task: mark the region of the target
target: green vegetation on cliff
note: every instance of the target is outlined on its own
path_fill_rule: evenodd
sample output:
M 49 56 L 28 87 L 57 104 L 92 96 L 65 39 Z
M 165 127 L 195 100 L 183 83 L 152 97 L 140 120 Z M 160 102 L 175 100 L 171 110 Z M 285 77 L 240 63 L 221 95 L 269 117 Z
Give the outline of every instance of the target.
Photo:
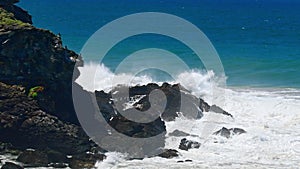
M 18 28 L 22 27 L 31 26 L 30 24 L 22 22 L 22 21 L 15 19 L 14 14 L 12 13 L 7 12 L 7 11 L 0 7 L 0 26 L 1 28 L 6 27 L 18 27 Z

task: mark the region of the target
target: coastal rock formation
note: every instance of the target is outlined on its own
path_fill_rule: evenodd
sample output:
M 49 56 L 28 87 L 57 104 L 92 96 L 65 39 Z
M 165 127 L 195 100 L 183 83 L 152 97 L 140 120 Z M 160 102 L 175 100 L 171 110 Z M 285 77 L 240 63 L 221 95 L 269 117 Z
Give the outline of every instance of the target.
M 171 84 L 165 83 L 161 85 L 152 83 L 147 85 L 130 87 L 117 86 L 109 92 L 97 91 L 93 93 L 83 90 L 81 86 L 76 84 L 72 86 L 73 81 L 79 74 L 77 67 L 83 64 L 81 56 L 63 46 L 60 35 L 56 35 L 49 31 L 32 26 L 31 16 L 24 10 L 14 5 L 19 0 L 1 0 L 0 5 L 0 96 L 0 154 L 9 153 L 18 156 L 17 160 L 26 166 L 42 166 L 82 168 L 92 168 L 97 160 L 103 160 L 106 156 L 102 154 L 105 150 L 97 146 L 93 141 L 100 139 L 121 152 L 130 152 L 141 151 L 139 155 L 143 157 L 149 154 L 142 152 L 147 149 L 154 151 L 164 148 L 166 128 L 165 121 L 171 121 L 180 116 L 192 119 L 200 119 L 204 112 L 210 111 L 230 116 L 232 115 L 215 105 L 211 106 L 201 99 L 194 96 L 187 90 L 179 84 Z M 80 126 L 74 107 L 72 97 L 72 87 L 79 89 L 83 100 L 87 100 L 92 103 L 92 95 L 96 95 L 96 102 L 104 121 L 99 120 L 95 115 L 94 110 L 84 112 L 86 117 L 85 122 L 98 131 L 102 130 L 103 134 L 91 133 L 93 137 L 89 138 Z M 113 132 L 117 132 L 132 138 L 149 138 L 160 135 L 159 137 L 144 143 L 127 142 L 111 136 Z M 199 148 L 200 144 L 183 138 L 180 145 L 181 149 Z M 166 158 L 178 157 L 178 152 L 174 150 L 167 150 L 160 153 L 155 152 L 151 153 Z M 132 121 L 122 114 L 130 112 L 139 112 L 135 114 L 141 122 Z M 147 117 L 155 118 L 147 123 L 142 115 L 146 112 Z M 15 164 L 8 163 L 1 167 L 18 168 Z M 188 134 L 179 131 L 173 135 L 184 136 Z M 39 93 L 33 93 L 35 89 L 39 89 Z M 157 94 L 162 97 L 151 98 Z M 94 105 L 88 105 L 92 109 Z M 112 127 L 115 131 L 110 131 Z M 115 140 L 120 141 L 115 144 Z
M 79 55 L 72 51 L 62 46 L 62 42 L 60 36 L 54 34 L 50 31 L 36 28 L 31 25 L 18 20 L 16 16 L 18 16 L 16 13 L 12 14 L 5 10 L 5 6 L 1 6 L 0 9 L 1 14 L 0 31 L 0 41 L 1 45 L 0 50 L 0 81 L 12 85 L 22 85 L 29 91 L 30 88 L 37 86 L 43 86 L 44 90 L 37 98 L 39 106 L 42 110 L 58 117 L 62 120 L 77 123 L 77 120 L 72 101 L 72 79 L 75 62 L 80 62 L 81 60 Z
M 33 148 L 45 151 L 50 158 L 53 151 L 58 152 L 55 154 L 63 154 L 61 156 L 81 154 L 91 150 L 95 145 L 85 134 L 83 130 L 78 126 L 60 121 L 57 117 L 50 115 L 39 109 L 37 101 L 32 99 L 25 95 L 24 88 L 19 86 L 12 86 L 1 83 L 0 84 L 0 140 L 6 142 L 10 143 L 21 150 L 29 148 Z M 21 160 L 22 159 L 34 160 L 31 156 L 37 153 L 28 152 L 22 156 L 27 158 L 19 157 L 20 161 L 25 163 L 25 161 L 29 163 L 31 161 Z M 49 162 L 58 162 L 51 158 Z M 36 155 L 39 159 L 42 155 Z M 8 146 L 4 146 L 4 151 Z M 42 163 L 46 165 L 46 162 Z

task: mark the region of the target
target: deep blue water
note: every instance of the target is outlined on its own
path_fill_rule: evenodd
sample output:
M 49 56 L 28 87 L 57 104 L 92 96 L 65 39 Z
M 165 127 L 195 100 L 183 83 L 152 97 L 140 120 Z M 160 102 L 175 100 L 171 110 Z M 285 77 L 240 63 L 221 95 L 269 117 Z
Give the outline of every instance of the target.
M 124 0 L 120 1 L 98 0 L 22 0 L 18 5 L 29 11 L 33 16 L 33 21 L 35 26 L 52 30 L 55 33 L 61 33 L 64 43 L 68 48 L 79 52 L 86 41 L 91 35 L 101 27 L 113 20 L 126 15 L 139 12 L 161 12 L 173 14 L 183 18 L 191 22 L 201 29 L 208 37 L 212 42 L 219 54 L 228 78 L 227 83 L 232 86 L 282 87 L 300 87 L 300 1 L 294 0 L 246 0 L 242 1 L 236 0 L 207 0 L 203 1 L 197 0 L 171 0 L 167 1 L 163 0 Z M 108 55 L 104 61 L 105 65 L 113 69 L 117 66 L 120 61 L 129 54 L 137 50 L 149 47 L 154 47 L 161 48 L 172 51 L 178 55 L 192 67 L 201 68 L 201 63 L 189 48 L 174 40 L 163 36 L 146 35 L 144 36 L 138 36 L 129 38 L 117 45 Z

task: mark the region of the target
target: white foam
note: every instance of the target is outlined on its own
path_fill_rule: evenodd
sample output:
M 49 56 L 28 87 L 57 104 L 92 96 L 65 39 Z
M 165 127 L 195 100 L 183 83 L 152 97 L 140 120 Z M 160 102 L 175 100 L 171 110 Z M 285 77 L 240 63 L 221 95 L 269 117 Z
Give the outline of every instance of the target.
M 152 82 L 160 84 L 163 82 L 158 82 L 153 80 L 148 76 L 144 75 L 140 76 L 135 76 L 131 74 L 115 74 L 108 68 L 105 65 L 101 64 L 100 65 L 92 62 L 88 62 L 83 67 L 79 67 L 80 75 L 76 81 L 79 84 L 85 89 L 89 91 L 100 90 L 109 91 L 113 87 L 117 85 L 128 85 L 132 86 L 139 85 L 145 85 Z M 168 82 L 172 84 L 179 83 L 189 90 L 193 92 L 197 96 L 202 96 L 207 95 L 211 93 L 213 88 L 216 84 L 215 82 L 216 78 L 213 72 L 211 71 L 206 72 L 202 72 L 198 70 L 191 70 L 187 72 L 183 72 L 177 75 L 176 79 Z
M 99 90 L 109 91 L 115 86 L 121 84 L 129 85 L 131 86 L 138 85 L 143 85 L 152 82 L 151 78 L 146 76 L 142 76 L 134 77 L 133 75 L 129 74 L 115 74 L 102 64 L 101 65 L 91 62 L 84 64 L 84 67 L 79 67 L 80 75 L 76 81 L 79 84 L 86 90 L 91 91 Z M 128 80 L 129 81 L 131 82 L 128 84 Z

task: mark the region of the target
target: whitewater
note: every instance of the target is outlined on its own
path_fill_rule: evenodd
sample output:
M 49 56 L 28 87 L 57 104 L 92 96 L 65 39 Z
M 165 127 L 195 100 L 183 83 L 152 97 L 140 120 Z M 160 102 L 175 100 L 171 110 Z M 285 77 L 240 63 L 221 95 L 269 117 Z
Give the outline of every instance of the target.
M 181 153 L 179 157 L 168 159 L 158 157 L 148 158 L 141 160 L 128 160 L 127 155 L 116 152 L 106 153 L 107 157 L 104 161 L 99 161 L 94 165 L 99 169 L 111 169 L 126 168 L 131 169 L 174 168 L 178 169 L 191 168 L 299 168 L 300 164 L 300 90 L 289 88 L 262 88 L 240 87 L 230 87 L 218 86 L 218 82 L 220 78 L 215 77 L 214 73 L 210 71 L 206 72 L 202 71 L 193 70 L 188 72 L 184 72 L 178 75 L 174 80 L 168 83 L 179 83 L 189 90 L 195 95 L 202 98 L 210 104 L 222 103 L 221 107 L 233 115 L 234 119 L 209 112 L 204 113 L 204 117 L 197 120 L 191 120 L 183 117 L 179 117 L 174 121 L 166 122 L 167 133 L 170 133 L 177 129 L 190 134 L 192 136 L 182 137 L 167 136 L 165 148 L 175 149 Z M 126 74 L 115 74 L 103 65 L 98 66 L 96 75 L 91 75 L 96 68 L 96 64 L 87 64 L 84 68 L 79 71 L 84 74 L 88 74 L 94 79 L 95 85 L 91 85 L 90 81 L 81 77 L 77 78 L 77 82 L 87 90 L 103 90 L 108 91 L 115 85 L 124 83 L 133 76 Z M 244 134 L 234 136 L 228 139 L 220 136 L 212 135 L 212 131 L 217 131 L 223 127 L 230 128 L 235 127 L 242 128 L 248 132 Z M 181 138 L 185 138 L 202 143 L 200 149 L 191 149 L 187 152 L 178 148 Z M 153 82 L 160 84 L 162 82 L 155 82 L 149 76 L 145 76 L 134 77 L 129 85 L 141 85 Z M 216 98 L 213 91 L 221 91 L 223 96 Z

